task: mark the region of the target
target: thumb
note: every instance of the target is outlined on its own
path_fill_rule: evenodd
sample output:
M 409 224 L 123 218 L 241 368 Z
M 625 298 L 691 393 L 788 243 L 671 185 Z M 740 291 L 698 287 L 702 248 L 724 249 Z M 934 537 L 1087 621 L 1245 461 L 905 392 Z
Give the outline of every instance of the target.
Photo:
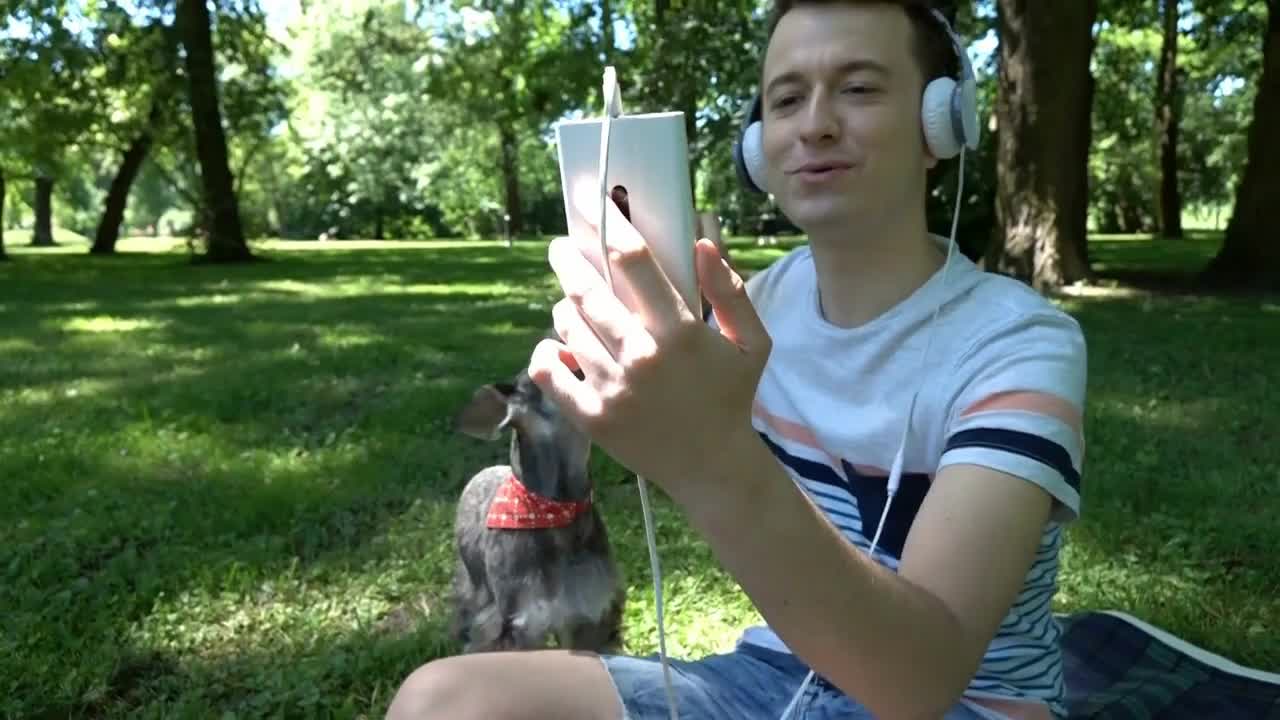
M 730 268 L 712 241 L 700 238 L 695 247 L 699 282 L 714 314 L 716 322 L 727 339 L 748 351 L 759 351 L 768 345 L 767 331 L 755 310 L 746 291 L 745 284 L 739 275 Z

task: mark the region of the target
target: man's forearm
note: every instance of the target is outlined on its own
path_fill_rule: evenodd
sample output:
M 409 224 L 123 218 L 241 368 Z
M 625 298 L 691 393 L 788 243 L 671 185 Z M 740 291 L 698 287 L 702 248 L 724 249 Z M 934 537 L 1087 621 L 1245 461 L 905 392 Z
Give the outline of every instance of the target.
M 708 541 L 717 557 L 744 589 L 782 640 L 816 671 L 883 718 L 939 717 L 960 696 L 974 667 L 966 654 L 962 626 L 938 598 L 876 563 L 843 538 L 795 484 L 765 446 L 757 440 L 746 444 L 723 469 L 724 477 L 708 477 L 674 488 L 673 496 L 685 509 L 693 525 Z

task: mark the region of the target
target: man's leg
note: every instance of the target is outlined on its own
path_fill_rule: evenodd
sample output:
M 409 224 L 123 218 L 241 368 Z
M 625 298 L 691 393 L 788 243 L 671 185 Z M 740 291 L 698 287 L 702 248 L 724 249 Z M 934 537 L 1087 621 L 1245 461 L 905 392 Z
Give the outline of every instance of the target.
M 387 713 L 389 720 L 438 718 L 514 720 L 553 718 L 573 720 L 666 720 L 669 716 L 663 670 L 657 657 L 604 656 L 555 650 L 506 653 L 482 653 L 438 660 L 421 667 L 405 681 Z M 731 652 L 691 661 L 671 660 L 671 680 L 682 720 L 713 720 L 730 717 L 740 720 L 774 720 L 787 705 L 803 679 L 806 669 L 791 657 L 756 653 Z
M 458 720 L 482 719 L 505 720 L 560 718 L 567 720 L 620 720 L 623 716 L 613 684 L 597 654 L 548 650 L 538 651 L 481 653 L 444 658 L 430 662 L 414 671 L 402 684 L 388 710 L 387 720 L 425 720 L 439 718 Z

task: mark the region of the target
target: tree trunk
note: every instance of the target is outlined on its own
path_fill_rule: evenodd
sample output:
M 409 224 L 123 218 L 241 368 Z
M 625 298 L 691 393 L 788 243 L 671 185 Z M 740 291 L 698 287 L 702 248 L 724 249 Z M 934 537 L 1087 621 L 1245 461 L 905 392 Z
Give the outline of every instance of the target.
M 3 168 L 0 168 L 0 262 L 9 259 L 5 249 L 4 238 L 4 213 L 6 205 L 6 197 L 5 180 Z
M 601 12 L 601 22 L 603 53 L 604 64 L 615 64 L 614 56 L 615 48 L 615 43 L 613 21 L 613 12 L 611 4 L 611 0 L 601 0 L 600 6 Z
M 204 204 L 208 209 L 206 259 L 216 262 L 245 261 L 253 258 L 244 237 L 221 117 L 215 73 L 215 59 L 207 0 L 180 0 L 178 7 L 178 22 L 185 51 L 189 93 L 195 129 L 197 153 L 200 166 Z
M 1177 80 L 1177 49 L 1178 35 L 1177 24 L 1179 17 L 1177 0 L 1163 0 L 1164 31 L 1159 70 L 1156 109 L 1156 127 L 1159 166 L 1161 170 L 1161 185 L 1157 201 L 1156 215 L 1161 236 L 1177 239 L 1184 236 L 1181 221 L 1182 205 L 1178 180 L 1178 159 L 1177 155 L 1180 114 Z
M 125 152 L 119 169 L 110 186 L 105 202 L 104 211 L 96 232 L 95 239 L 90 251 L 91 254 L 114 254 L 120 228 L 125 212 L 130 189 L 149 150 L 152 142 L 150 124 L 130 145 Z M 154 108 L 148 119 L 153 122 L 158 119 L 157 112 Z
M 1089 278 L 1088 263 L 1081 250 L 1087 229 L 1087 164 L 1091 86 L 1089 64 L 1093 48 L 1092 26 L 1097 13 L 1097 0 L 1049 3 L 1038 0 L 998 0 L 997 20 L 1000 42 L 1000 66 L 998 79 L 997 220 L 999 231 L 984 260 L 988 269 L 1013 276 L 1043 291 Z
M 35 179 L 35 226 L 31 244 L 33 246 L 48 247 L 56 245 L 52 232 L 52 202 L 53 178 L 40 176 Z
M 1263 45 L 1263 64 L 1249 132 L 1245 168 L 1236 195 L 1232 216 L 1228 222 L 1222 248 L 1204 271 L 1203 280 L 1210 285 L 1280 290 L 1280 236 L 1274 226 L 1274 207 L 1280 195 L 1280 134 L 1274 130 L 1280 126 L 1280 0 L 1268 0 L 1268 23 Z
M 374 239 L 377 240 L 384 240 L 384 217 L 383 206 L 380 201 L 375 208 L 375 216 Z
M 507 121 L 503 121 L 499 128 L 505 192 L 505 210 L 509 217 L 509 231 L 512 236 L 518 236 L 523 231 L 519 179 L 519 168 L 518 139 L 514 127 Z
M 1090 203 L 1088 162 L 1092 139 L 1092 109 L 1096 95 L 1097 81 L 1091 73 L 1085 72 L 1086 91 L 1081 108 L 1075 113 L 1078 124 L 1076 130 L 1080 139 L 1075 149 L 1077 153 L 1075 160 L 1081 169 L 1075 176 L 1076 200 L 1080 206 L 1078 211 L 1079 232 L 1073 235 L 1076 256 L 1083 269 L 1085 278 L 1090 275 L 1090 265 L 1088 245 L 1088 215 Z

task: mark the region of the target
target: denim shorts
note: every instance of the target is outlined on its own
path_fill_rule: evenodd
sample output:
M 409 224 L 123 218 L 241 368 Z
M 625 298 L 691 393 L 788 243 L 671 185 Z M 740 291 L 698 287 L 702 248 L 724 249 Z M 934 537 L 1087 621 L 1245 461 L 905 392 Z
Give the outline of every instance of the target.
M 792 655 L 747 644 L 739 644 L 734 651 L 693 660 L 668 659 L 680 720 L 779 720 L 808 674 L 808 668 Z M 624 720 L 670 720 L 664 673 L 657 654 L 645 657 L 605 655 L 602 660 L 612 679 L 624 707 Z M 792 715 L 795 720 L 872 720 L 871 712 L 816 674 L 797 703 Z M 944 716 L 944 720 L 986 720 L 995 716 L 958 703 Z

